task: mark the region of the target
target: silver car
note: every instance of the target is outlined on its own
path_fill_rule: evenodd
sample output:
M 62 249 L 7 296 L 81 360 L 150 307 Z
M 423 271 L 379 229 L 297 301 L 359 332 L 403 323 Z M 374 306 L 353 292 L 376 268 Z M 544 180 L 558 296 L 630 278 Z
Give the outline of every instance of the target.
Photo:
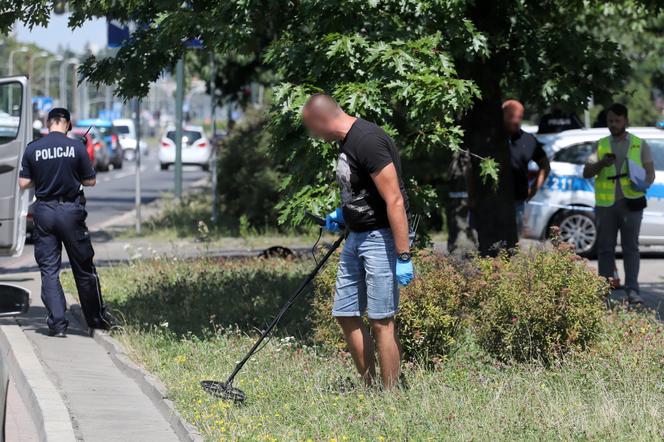
M 559 226 L 562 239 L 574 245 L 581 256 L 592 257 L 596 256 L 596 243 L 597 233 L 594 214 L 594 180 L 582 178 L 583 164 L 592 153 L 595 141 L 610 134 L 607 128 L 601 129 L 586 129 L 566 131 L 542 140 L 545 150 L 551 161 L 551 173 L 540 192 L 525 206 L 523 237 L 535 239 L 544 239 L 549 236 L 551 226 Z M 656 128 L 629 128 L 628 131 L 647 141 L 651 148 L 656 171 L 656 180 L 647 193 L 648 206 L 644 211 L 640 239 L 641 245 L 664 245 L 664 131 Z

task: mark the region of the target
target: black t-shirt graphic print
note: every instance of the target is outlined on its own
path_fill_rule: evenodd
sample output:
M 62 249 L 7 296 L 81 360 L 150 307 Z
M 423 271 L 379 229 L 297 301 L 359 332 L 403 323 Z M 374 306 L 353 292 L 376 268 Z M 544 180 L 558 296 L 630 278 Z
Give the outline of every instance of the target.
M 344 139 L 341 143 L 336 172 L 338 182 L 341 192 L 341 196 L 344 219 L 348 228 L 352 231 L 359 232 L 389 227 L 385 203 L 372 180 L 371 175 L 378 172 L 391 163 L 395 165 L 399 179 L 399 183 L 407 212 L 408 210 L 408 201 L 401 175 L 401 164 L 397 148 L 393 140 L 378 126 L 365 120 L 358 118 Z

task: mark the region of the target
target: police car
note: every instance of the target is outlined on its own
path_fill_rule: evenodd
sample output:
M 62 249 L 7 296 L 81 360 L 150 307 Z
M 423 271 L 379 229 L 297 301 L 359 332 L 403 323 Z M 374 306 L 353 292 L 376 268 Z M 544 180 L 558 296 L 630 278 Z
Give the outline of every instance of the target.
M 608 128 L 570 130 L 539 140 L 544 143 L 544 148 L 551 161 L 551 173 L 540 191 L 525 207 L 523 237 L 535 239 L 544 239 L 549 235 L 551 226 L 559 226 L 562 239 L 574 245 L 581 256 L 592 257 L 596 256 L 596 244 L 597 232 L 593 210 L 594 204 L 594 179 L 583 179 L 582 173 L 584 164 L 593 151 L 594 143 L 609 134 Z M 640 237 L 640 245 L 664 245 L 664 131 L 656 128 L 639 127 L 627 128 L 629 132 L 647 141 L 651 149 L 656 171 L 656 180 L 647 192 L 648 207 L 644 211 Z

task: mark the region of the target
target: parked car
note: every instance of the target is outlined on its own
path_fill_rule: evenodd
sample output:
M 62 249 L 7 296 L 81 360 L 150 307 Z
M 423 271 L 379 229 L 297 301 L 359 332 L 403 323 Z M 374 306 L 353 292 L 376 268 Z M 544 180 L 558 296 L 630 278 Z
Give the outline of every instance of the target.
M 201 126 L 184 126 L 182 133 L 182 165 L 199 165 L 203 170 L 208 171 L 212 148 L 211 144 Z M 162 170 L 166 170 L 175 163 L 175 127 L 169 127 L 161 140 L 159 151 L 159 159 Z
M 136 153 L 136 133 L 134 121 L 131 119 L 118 119 L 113 120 L 113 124 L 119 137 L 120 143 L 123 149 L 125 159 L 132 161 L 135 157 Z M 145 155 L 148 155 L 148 147 L 146 142 L 142 140 L 140 142 L 139 151 Z
M 110 154 L 108 148 L 99 131 L 94 127 L 86 134 L 86 147 L 91 161 L 96 171 L 108 171 L 110 162 Z M 85 129 L 81 127 L 75 127 L 67 134 L 71 138 L 81 139 L 86 133 L 88 129 Z
M 580 255 L 586 257 L 594 257 L 596 253 L 596 244 L 597 232 L 594 213 L 594 179 L 583 179 L 582 172 L 585 161 L 593 153 L 594 143 L 609 134 L 608 128 L 572 130 L 563 132 L 545 142 L 544 149 L 551 160 L 551 172 L 544 186 L 526 206 L 523 236 L 540 240 L 547 237 L 551 226 L 559 226 L 562 239 L 573 244 Z M 664 245 L 664 131 L 656 128 L 639 127 L 627 129 L 632 133 L 647 141 L 651 148 L 656 172 L 656 180 L 646 193 L 648 205 L 644 212 L 639 242 L 643 245 Z
M 79 140 L 83 142 L 86 148 L 87 153 L 91 163 L 94 164 L 95 158 L 95 151 L 91 136 L 87 133 L 86 135 L 86 130 L 82 128 L 74 128 L 66 134 L 70 138 Z
M 120 169 L 123 165 L 124 155 L 117 131 L 110 120 L 100 119 L 86 119 L 84 120 L 79 120 L 75 123 L 75 127 L 79 127 L 84 128 L 84 130 L 91 126 L 97 129 L 107 144 L 110 156 L 110 162 L 115 169 Z

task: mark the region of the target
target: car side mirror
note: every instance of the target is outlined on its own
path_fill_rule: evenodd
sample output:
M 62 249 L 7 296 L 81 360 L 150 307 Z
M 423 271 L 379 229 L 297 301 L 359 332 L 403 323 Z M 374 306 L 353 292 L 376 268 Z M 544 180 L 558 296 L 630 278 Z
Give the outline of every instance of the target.
M 6 284 L 0 284 L 0 317 L 14 316 L 26 313 L 28 311 L 30 304 L 30 292 L 23 288 L 14 285 Z

